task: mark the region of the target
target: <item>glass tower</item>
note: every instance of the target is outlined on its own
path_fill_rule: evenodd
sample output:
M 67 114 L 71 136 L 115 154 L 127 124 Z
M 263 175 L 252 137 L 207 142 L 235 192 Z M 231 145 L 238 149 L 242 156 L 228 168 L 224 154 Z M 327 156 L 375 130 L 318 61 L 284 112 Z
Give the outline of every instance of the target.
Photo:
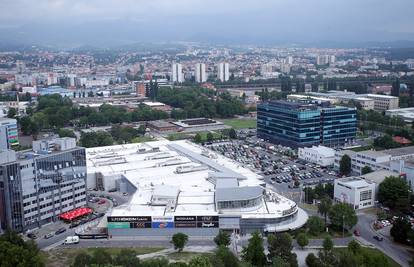
M 342 145 L 354 139 L 356 134 L 356 110 L 351 108 L 341 107 L 331 107 L 325 103 L 319 104 L 307 102 L 271 101 L 258 105 L 257 126 L 257 136 L 272 142 L 293 147 L 299 147 L 323 144 L 329 146 L 337 146 Z

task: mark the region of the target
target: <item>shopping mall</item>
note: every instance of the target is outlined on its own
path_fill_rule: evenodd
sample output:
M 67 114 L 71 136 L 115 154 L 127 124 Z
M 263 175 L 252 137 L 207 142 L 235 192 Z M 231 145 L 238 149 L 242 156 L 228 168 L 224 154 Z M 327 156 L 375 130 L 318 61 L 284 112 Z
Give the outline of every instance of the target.
M 88 187 L 106 190 L 116 189 L 131 196 L 129 202 L 114 208 L 106 215 L 105 223 L 111 236 L 153 236 L 170 235 L 180 231 L 192 236 L 207 236 L 214 235 L 221 229 L 246 233 L 258 230 L 265 232 L 275 232 L 292 230 L 302 227 L 309 217 L 296 203 L 276 193 L 271 186 L 265 184 L 262 176 L 232 160 L 188 141 L 155 141 L 144 143 L 92 148 L 86 150 L 87 157 Z

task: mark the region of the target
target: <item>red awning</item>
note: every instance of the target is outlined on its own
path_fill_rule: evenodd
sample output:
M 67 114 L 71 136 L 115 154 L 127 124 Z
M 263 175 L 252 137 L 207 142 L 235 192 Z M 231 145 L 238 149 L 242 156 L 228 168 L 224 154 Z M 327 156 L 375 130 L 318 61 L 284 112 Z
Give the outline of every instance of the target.
M 93 209 L 84 207 L 85 208 L 78 208 L 74 210 L 63 213 L 59 215 L 59 218 L 64 220 L 68 220 L 71 221 L 79 217 L 92 213 L 92 210 Z

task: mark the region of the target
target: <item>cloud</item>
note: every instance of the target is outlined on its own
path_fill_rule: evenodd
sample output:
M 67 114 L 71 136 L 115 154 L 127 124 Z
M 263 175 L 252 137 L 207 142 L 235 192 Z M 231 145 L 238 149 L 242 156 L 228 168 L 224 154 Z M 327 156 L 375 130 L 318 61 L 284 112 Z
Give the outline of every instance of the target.
M 414 8 L 414 1 L 410 0 L 253 0 L 35 0 L 0 0 L 0 29 L 8 28 L 13 29 L 20 27 L 21 31 L 35 35 L 39 31 L 47 31 L 53 28 L 60 28 L 70 31 L 90 31 L 101 32 L 106 29 L 117 29 L 126 35 L 137 34 L 160 38 L 190 39 L 195 36 L 205 35 L 228 39 L 233 37 L 251 39 L 259 38 L 263 39 L 310 40 L 326 39 L 345 40 L 359 40 L 363 38 L 375 40 L 414 39 L 414 17 L 410 14 Z

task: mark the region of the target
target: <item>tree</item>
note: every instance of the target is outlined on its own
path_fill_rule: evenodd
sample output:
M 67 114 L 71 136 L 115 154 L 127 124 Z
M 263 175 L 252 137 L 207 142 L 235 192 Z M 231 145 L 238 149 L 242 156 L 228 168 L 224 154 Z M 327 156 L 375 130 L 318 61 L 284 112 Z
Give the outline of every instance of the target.
M 358 220 L 357 216 L 353 207 L 348 204 L 344 203 L 338 203 L 334 205 L 333 205 L 328 214 L 329 216 L 330 221 L 332 225 L 340 229 L 342 229 L 342 227 L 346 227 L 351 228 L 355 225 L 357 224 L 357 220 Z
M 121 249 L 119 253 L 116 256 L 114 260 L 114 264 L 117 265 L 127 267 L 133 267 L 138 266 L 140 265 L 140 261 L 135 251 L 131 249 Z
M 79 252 L 75 257 L 74 261 L 72 265 L 74 267 L 87 267 L 91 265 L 92 261 L 92 257 L 88 254 L 85 252 Z
M 332 240 L 330 237 L 326 237 L 323 242 L 323 247 L 322 251 L 319 252 L 319 258 L 322 264 L 322 266 L 336 266 L 336 260 L 333 250 L 334 245 Z
M 17 114 L 17 110 L 14 108 L 9 108 L 7 115 L 7 118 L 14 118 Z
M 178 250 L 178 252 L 181 252 L 188 241 L 188 236 L 186 234 L 182 233 L 177 233 L 173 235 L 171 243 L 174 245 L 174 249 Z
M 4 234 L 0 236 L 0 265 L 2 266 L 37 267 L 41 267 L 45 266 L 44 260 L 40 253 L 40 252 L 33 240 L 25 241 L 14 231 L 6 230 Z
M 208 142 L 210 142 L 214 140 L 214 137 L 212 133 L 210 132 L 208 132 L 206 137 Z
M 309 253 L 305 260 L 308 267 L 317 267 L 322 266 L 322 264 L 319 259 L 320 258 L 316 257 L 314 253 Z
M 215 236 L 214 241 L 218 247 L 222 246 L 226 246 L 226 247 L 230 245 L 230 236 L 227 232 L 220 230 L 216 237 Z
M 361 170 L 362 175 L 363 175 L 373 172 L 372 168 L 369 166 L 364 166 Z
M 112 137 L 109 133 L 102 131 L 96 131 L 98 132 L 94 132 L 82 133 L 79 141 L 81 145 L 82 146 L 87 148 L 92 147 L 105 146 L 112 145 L 114 141 Z
M 259 232 L 254 232 L 249 240 L 248 245 L 242 249 L 242 256 L 243 260 L 247 262 L 252 264 L 252 265 L 260 267 L 265 265 L 266 263 L 266 256 L 264 252 L 263 240 Z
M 202 136 L 198 133 L 197 133 L 194 138 L 194 142 L 199 143 L 203 142 L 202 141 Z
M 269 253 L 268 255 L 270 259 L 275 259 L 273 258 L 279 257 L 290 264 L 291 266 L 295 266 L 297 265 L 296 254 L 295 254 L 291 252 L 293 248 L 291 236 L 287 233 L 277 233 L 268 236 L 268 247 Z
M 204 256 L 194 256 L 190 261 L 188 265 L 190 267 L 213 267 L 208 258 Z
M 324 221 L 320 218 L 316 216 L 310 216 L 307 223 L 308 230 L 311 235 L 316 236 L 317 236 L 324 231 L 325 227 L 325 225 Z
M 229 135 L 230 139 L 237 139 L 237 134 L 234 128 L 231 128 L 229 131 Z
M 100 266 L 104 266 L 108 264 L 112 264 L 112 258 L 110 254 L 105 250 L 101 248 L 98 248 L 93 251 L 92 263 L 97 265 Z
M 341 159 L 340 162 L 340 173 L 343 175 L 348 175 L 351 171 L 351 157 L 346 154 L 344 154 Z
M 319 213 L 324 216 L 325 220 L 325 226 L 327 222 L 327 216 L 332 206 L 332 200 L 330 198 L 326 197 L 324 197 L 320 202 L 318 205 L 318 213 Z
M 309 244 L 309 240 L 306 235 L 305 233 L 299 233 L 296 238 L 296 240 L 298 244 L 302 249 Z
M 280 257 L 276 257 L 272 259 L 272 267 L 291 267 L 289 263 L 290 262 L 287 262 L 281 258 Z
M 239 266 L 239 261 L 235 255 L 225 246 L 224 245 L 220 245 L 215 254 L 216 258 L 221 259 L 219 260 L 223 263 L 224 267 L 235 267 Z
M 74 132 L 73 131 L 73 130 L 61 128 L 58 131 L 59 138 L 60 137 L 69 137 L 76 138 L 76 136 Z
M 393 238 L 395 242 L 404 243 L 402 244 L 407 244 L 409 233 L 413 231 L 411 228 L 411 223 L 406 220 L 402 218 L 398 218 L 394 223 L 391 229 L 390 230 L 390 234 Z
M 406 181 L 398 177 L 390 176 L 385 178 L 383 182 L 380 183 L 378 191 L 378 198 L 379 202 L 391 209 L 405 209 L 409 204 L 409 186 Z

